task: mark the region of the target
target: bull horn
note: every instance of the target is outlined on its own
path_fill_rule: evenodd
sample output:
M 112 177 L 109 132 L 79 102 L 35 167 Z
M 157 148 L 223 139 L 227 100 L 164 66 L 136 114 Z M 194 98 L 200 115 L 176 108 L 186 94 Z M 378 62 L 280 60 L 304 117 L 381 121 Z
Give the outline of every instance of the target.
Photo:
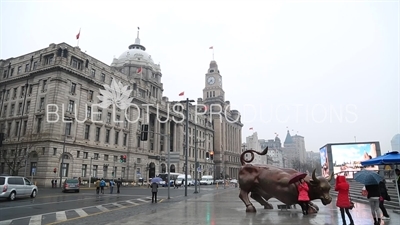
M 319 183 L 319 180 L 317 178 L 315 174 L 316 170 L 317 169 L 314 169 L 312 175 L 312 179 L 314 183 Z
M 329 183 L 332 179 L 333 177 L 334 179 L 334 172 L 332 172 L 330 176 L 327 178 L 326 178 Z

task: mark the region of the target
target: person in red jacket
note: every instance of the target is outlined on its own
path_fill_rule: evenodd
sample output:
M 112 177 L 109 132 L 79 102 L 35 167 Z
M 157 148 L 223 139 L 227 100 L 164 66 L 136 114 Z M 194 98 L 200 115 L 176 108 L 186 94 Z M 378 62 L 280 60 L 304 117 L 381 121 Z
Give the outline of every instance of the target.
M 354 222 L 351 215 L 349 211 L 350 206 L 351 206 L 350 202 L 349 193 L 349 188 L 350 188 L 349 184 L 346 180 L 345 176 L 338 175 L 336 179 L 335 191 L 338 191 L 336 206 L 339 207 L 343 224 L 344 225 L 346 225 L 346 221 L 344 213 L 346 213 L 350 221 L 350 225 L 354 225 Z
M 298 196 L 298 200 L 299 204 L 301 207 L 304 215 L 307 215 L 308 213 L 308 204 L 310 200 L 308 193 L 309 189 L 308 184 L 303 180 L 305 179 L 301 179 L 297 187 L 299 195 Z

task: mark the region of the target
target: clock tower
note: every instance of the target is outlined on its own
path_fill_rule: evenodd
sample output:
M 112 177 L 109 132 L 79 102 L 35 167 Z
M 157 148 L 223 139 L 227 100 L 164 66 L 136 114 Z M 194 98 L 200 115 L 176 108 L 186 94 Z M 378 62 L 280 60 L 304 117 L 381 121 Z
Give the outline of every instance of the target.
M 216 61 L 212 60 L 210 64 L 209 68 L 205 76 L 205 87 L 203 90 L 203 97 L 204 103 L 219 103 L 223 104 L 225 101 L 225 94 L 222 87 L 222 77 L 218 69 L 218 65 L 217 65 Z

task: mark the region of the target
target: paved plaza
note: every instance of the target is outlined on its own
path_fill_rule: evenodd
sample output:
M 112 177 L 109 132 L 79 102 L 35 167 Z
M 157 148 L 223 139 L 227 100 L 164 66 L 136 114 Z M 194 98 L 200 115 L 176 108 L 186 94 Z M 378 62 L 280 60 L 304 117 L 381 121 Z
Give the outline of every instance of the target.
M 339 210 L 335 206 L 336 198 L 329 206 L 324 206 L 318 201 L 314 201 L 320 208 L 319 214 L 308 215 L 304 216 L 299 208 L 285 211 L 277 209 L 276 205 L 281 203 L 274 199 L 270 201 L 274 206 L 274 210 L 266 210 L 254 200 L 251 201 L 257 209 L 257 213 L 245 213 L 245 206 L 238 197 L 238 189 L 229 188 L 225 190 L 221 189 L 213 193 L 203 195 L 189 198 L 179 202 L 165 199 L 159 203 L 153 205 L 153 210 L 149 210 L 140 214 L 122 219 L 109 224 L 133 224 L 137 225 L 142 224 L 150 225 L 161 224 L 189 225 L 190 224 L 202 225 L 265 224 L 279 224 L 284 225 L 289 224 L 293 225 L 297 224 L 305 225 L 309 224 L 316 225 L 342 225 L 342 223 Z M 356 209 L 350 210 L 356 225 L 363 225 L 374 224 L 370 212 L 369 205 L 362 203 L 356 203 Z M 389 210 L 392 220 L 384 221 L 380 224 L 391 224 L 396 225 L 400 223 L 400 214 L 396 214 Z

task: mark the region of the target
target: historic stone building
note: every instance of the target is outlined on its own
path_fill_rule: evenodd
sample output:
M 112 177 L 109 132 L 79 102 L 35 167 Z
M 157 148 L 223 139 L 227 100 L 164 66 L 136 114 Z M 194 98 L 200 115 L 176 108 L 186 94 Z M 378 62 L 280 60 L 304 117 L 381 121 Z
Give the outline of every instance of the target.
M 118 59 L 114 59 L 110 66 L 81 51 L 78 47 L 73 47 L 65 43 L 51 44 L 46 48 L 14 58 L 0 60 L 0 102 L 1 106 L 0 117 L 0 133 L 5 134 L 0 151 L 0 173 L 15 174 L 30 176 L 40 185 L 50 186 L 50 179 L 64 177 L 81 177 L 87 181 L 89 177 L 118 178 L 136 180 L 140 177 L 148 178 L 167 171 L 166 155 L 168 150 L 180 153 L 180 162 L 171 164 L 170 171 L 184 173 L 184 127 L 183 118 L 184 108 L 174 106 L 180 102 L 169 102 L 168 98 L 163 96 L 162 72 L 159 65 L 155 64 L 138 38 Z M 205 153 L 214 142 L 213 124 L 207 121 L 206 117 L 200 115 L 196 124 L 193 117 L 189 127 L 191 134 L 191 140 L 188 154 L 189 160 L 188 170 L 194 175 L 194 157 L 195 135 L 193 131 L 195 124 L 198 135 L 199 162 L 204 162 L 203 169 L 207 162 Z M 117 96 L 109 107 L 103 107 L 107 98 L 100 91 L 108 92 L 113 97 L 113 91 L 105 89 L 104 84 L 110 85 L 112 89 L 119 88 L 129 94 L 132 99 L 130 106 L 124 109 L 124 96 Z M 141 124 L 149 124 L 148 141 L 140 141 Z M 194 115 L 195 106 L 190 106 L 190 115 Z M 210 170 L 204 169 L 202 174 L 211 174 Z M 103 95 L 103 101 L 97 97 Z
M 205 77 L 205 87 L 203 90 L 203 104 L 207 105 L 209 119 L 212 123 L 214 128 L 214 143 L 212 151 L 214 152 L 215 174 L 215 178 L 221 178 L 227 175 L 232 178 L 237 178 L 240 167 L 240 159 L 242 139 L 242 134 L 241 130 L 243 126 L 239 111 L 230 108 L 230 102 L 225 100 L 225 94 L 222 83 L 222 76 L 219 71 L 217 63 L 213 60 L 211 62 Z

